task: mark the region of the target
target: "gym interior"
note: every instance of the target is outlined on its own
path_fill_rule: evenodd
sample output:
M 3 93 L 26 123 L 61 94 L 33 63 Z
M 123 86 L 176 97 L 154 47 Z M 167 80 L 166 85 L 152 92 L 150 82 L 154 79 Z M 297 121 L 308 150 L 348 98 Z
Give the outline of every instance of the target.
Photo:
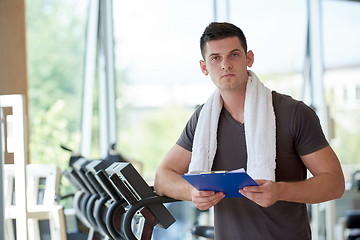
M 214 239 L 213 210 L 199 211 L 192 203 L 158 195 L 153 187 L 156 170 L 167 151 L 178 139 L 187 121 L 197 106 L 204 103 L 214 89 L 212 82 L 201 73 L 199 66 L 200 59 L 199 38 L 204 28 L 213 21 L 234 23 L 243 29 L 256 60 L 252 67 L 268 87 L 302 101 L 315 109 L 326 137 L 340 159 L 346 182 L 344 195 L 339 199 L 307 206 L 313 240 L 341 240 L 360 239 L 360 9 L 360 0 L 275 0 L 271 1 L 205 0 L 192 1 L 160 0 L 78 0 L 0 0 L 0 183 L 0 239 L 44 240 L 169 239 L 175 240 Z

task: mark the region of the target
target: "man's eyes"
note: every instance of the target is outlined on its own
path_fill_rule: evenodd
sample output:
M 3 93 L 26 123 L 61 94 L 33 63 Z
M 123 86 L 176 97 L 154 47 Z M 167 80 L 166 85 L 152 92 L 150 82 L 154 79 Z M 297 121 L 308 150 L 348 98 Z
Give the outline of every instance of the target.
M 221 56 L 213 56 L 209 59 L 211 59 L 211 61 L 217 61 L 221 59 Z M 236 52 L 232 53 L 228 56 L 234 58 L 234 57 L 238 57 L 241 55 L 239 53 Z

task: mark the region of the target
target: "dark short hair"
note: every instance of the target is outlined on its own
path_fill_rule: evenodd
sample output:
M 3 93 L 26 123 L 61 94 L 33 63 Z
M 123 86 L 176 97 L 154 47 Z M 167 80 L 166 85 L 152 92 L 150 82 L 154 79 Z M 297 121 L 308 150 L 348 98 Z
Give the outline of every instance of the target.
M 220 40 L 229 37 L 238 37 L 245 52 L 246 54 L 247 50 L 247 47 L 246 38 L 242 30 L 238 27 L 230 23 L 224 22 L 212 22 L 207 26 L 202 35 L 200 39 L 200 45 L 201 53 L 204 59 L 205 59 L 205 46 L 207 42 L 215 40 Z

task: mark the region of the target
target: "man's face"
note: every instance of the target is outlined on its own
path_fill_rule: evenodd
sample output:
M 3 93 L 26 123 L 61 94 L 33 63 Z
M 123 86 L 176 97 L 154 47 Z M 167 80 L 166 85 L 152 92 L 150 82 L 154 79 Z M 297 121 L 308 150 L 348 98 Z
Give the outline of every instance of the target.
M 251 67 L 254 59 L 252 51 L 245 52 L 241 44 L 239 39 L 236 37 L 230 37 L 219 40 L 216 40 L 207 42 L 205 46 L 205 57 L 204 61 L 200 61 L 200 66 L 202 71 L 205 75 L 209 74 L 212 80 L 217 87 L 220 91 L 231 90 L 237 90 L 242 87 L 245 87 L 248 77 L 247 71 L 247 67 Z

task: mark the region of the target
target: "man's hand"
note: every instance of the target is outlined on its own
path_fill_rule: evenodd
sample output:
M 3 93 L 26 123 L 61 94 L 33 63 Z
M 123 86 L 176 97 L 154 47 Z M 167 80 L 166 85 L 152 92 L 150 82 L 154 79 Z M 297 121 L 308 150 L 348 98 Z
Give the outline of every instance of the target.
M 206 210 L 217 204 L 219 202 L 225 197 L 225 194 L 221 192 L 218 192 L 216 193 L 212 191 L 200 191 L 195 188 L 194 188 L 191 193 L 192 201 L 196 207 L 200 210 Z
M 279 189 L 276 183 L 271 181 L 265 180 L 256 180 L 256 182 L 260 185 L 258 186 L 248 186 L 241 189 L 239 191 L 242 195 L 263 207 L 268 207 L 272 205 L 279 200 Z

